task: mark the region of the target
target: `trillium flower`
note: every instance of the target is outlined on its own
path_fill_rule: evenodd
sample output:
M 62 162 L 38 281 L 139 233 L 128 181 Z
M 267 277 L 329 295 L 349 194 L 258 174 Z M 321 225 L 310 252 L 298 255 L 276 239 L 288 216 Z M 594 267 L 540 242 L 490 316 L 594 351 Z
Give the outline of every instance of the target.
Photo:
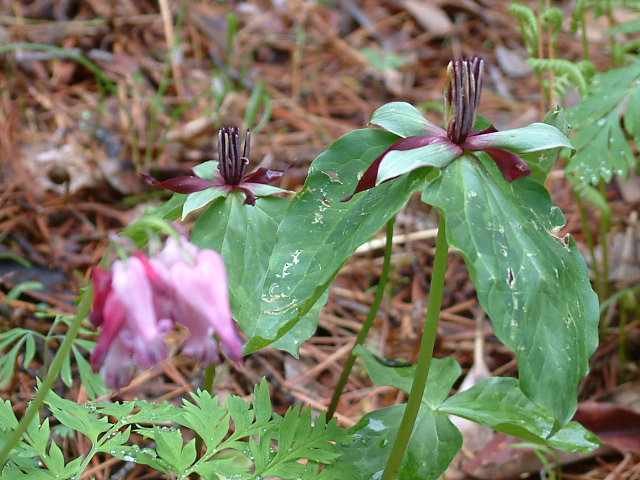
M 240 131 L 237 126 L 226 126 L 219 130 L 218 147 L 218 161 L 210 161 L 202 163 L 194 168 L 195 176 L 181 176 L 161 182 L 146 174 L 142 174 L 143 178 L 150 184 L 178 193 L 190 194 L 191 204 L 190 211 L 205 205 L 218 197 L 225 196 L 234 191 L 242 191 L 245 195 L 245 204 L 255 205 L 257 197 L 266 196 L 288 191 L 270 185 L 282 177 L 285 171 L 259 168 L 251 173 L 246 173 L 249 162 L 250 142 L 250 132 L 247 130 L 242 149 Z
M 94 325 L 102 327 L 91 361 L 95 371 L 100 370 L 107 384 L 114 389 L 120 388 L 129 382 L 136 367 L 146 368 L 157 364 L 168 356 L 164 340 L 167 334 L 177 323 L 186 326 L 190 334 L 183 348 L 184 353 L 206 363 L 220 361 L 215 334 L 226 355 L 239 366 L 242 358 L 242 343 L 231 315 L 225 267 L 221 256 L 213 250 L 199 250 L 187 241 L 170 238 L 162 250 L 149 259 L 139 252 L 125 260 L 117 260 L 109 273 L 98 266 L 92 273 L 94 292 L 94 303 L 90 318 Z
M 402 137 L 379 156 L 363 174 L 353 194 L 342 201 L 347 201 L 356 194 L 416 169 L 429 166 L 443 169 L 453 161 L 471 152 L 482 151 L 492 158 L 506 180 L 510 182 L 531 174 L 531 168 L 520 155 L 527 153 L 562 147 L 572 148 L 566 136 L 553 126 L 543 123 L 537 123 L 521 128 L 499 132 L 493 125 L 483 130 L 473 130 L 481 94 L 484 63 L 481 57 L 475 56 L 470 59 L 461 59 L 451 62 L 448 67 L 444 91 L 445 129 L 427 120 L 411 105 L 401 102 L 394 102 L 383 106 L 374 113 L 371 123 L 376 124 Z

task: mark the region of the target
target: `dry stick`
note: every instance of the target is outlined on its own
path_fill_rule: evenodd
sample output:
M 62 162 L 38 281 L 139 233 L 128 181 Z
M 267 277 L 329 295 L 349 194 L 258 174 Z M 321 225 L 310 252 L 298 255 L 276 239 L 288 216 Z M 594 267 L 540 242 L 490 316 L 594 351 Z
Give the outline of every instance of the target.
M 78 334 L 84 320 L 88 314 L 93 298 L 92 289 L 87 289 L 83 295 L 77 309 L 77 312 L 66 336 L 55 357 L 47 374 L 41 384 L 36 395 L 27 408 L 18 425 L 9 438 L 0 452 L 0 474 L 4 466 L 8 456 L 19 441 L 44 404 L 47 395 L 53 386 L 58 377 L 64 362 L 67 358 L 70 352 L 71 347 Z
M 387 461 L 381 480 L 392 480 L 396 477 L 414 429 L 427 381 L 434 349 L 443 294 L 445 276 L 447 267 L 448 248 L 445 230 L 445 218 L 441 213 L 440 218 L 438 235 L 436 243 L 436 249 L 428 303 L 428 307 L 418 361 L 408 401 Z
M 385 293 L 386 285 L 390 269 L 393 233 L 395 219 L 395 215 L 387 223 L 386 241 L 383 268 L 375 297 L 368 316 L 363 325 L 355 341 L 348 359 L 343 370 L 333 395 L 327 411 L 327 417 L 330 419 L 334 416 L 338 403 L 356 359 L 353 351 L 357 345 L 361 345 L 365 340 L 374 321 Z
M 176 47 L 174 27 L 172 21 L 170 8 L 167 0 L 159 0 L 161 15 L 163 23 L 171 68 L 175 84 L 176 92 L 181 99 L 184 95 L 182 86 L 180 69 L 176 61 L 175 51 Z

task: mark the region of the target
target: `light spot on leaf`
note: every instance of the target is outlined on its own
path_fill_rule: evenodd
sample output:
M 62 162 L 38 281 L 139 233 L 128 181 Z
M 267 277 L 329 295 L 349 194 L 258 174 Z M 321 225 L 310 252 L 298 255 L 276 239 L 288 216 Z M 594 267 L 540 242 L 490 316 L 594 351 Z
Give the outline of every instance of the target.
M 381 431 L 385 429 L 386 428 L 385 424 L 381 421 L 380 420 L 371 418 L 370 420 L 369 418 L 369 422 L 367 425 L 368 428 L 374 431 Z
M 283 267 L 282 273 L 279 275 L 275 275 L 279 278 L 284 278 L 290 275 L 289 269 L 295 265 L 299 263 L 299 256 L 301 252 L 301 250 L 295 250 L 291 256 L 291 262 L 286 262 Z M 314 221 L 313 223 L 318 223 Z
M 323 173 L 327 175 L 331 181 L 332 182 L 338 183 L 342 184 L 343 183 L 340 178 L 338 174 L 334 171 L 323 171 Z

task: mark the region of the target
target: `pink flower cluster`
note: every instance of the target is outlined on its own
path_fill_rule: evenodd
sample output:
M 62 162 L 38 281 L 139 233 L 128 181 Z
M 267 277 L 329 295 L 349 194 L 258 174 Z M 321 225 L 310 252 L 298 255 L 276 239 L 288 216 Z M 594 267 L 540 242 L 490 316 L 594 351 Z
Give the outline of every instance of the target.
M 94 302 L 90 317 L 93 325 L 102 327 L 91 361 L 95 371 L 100 371 L 108 386 L 116 390 L 129 383 L 136 367 L 149 368 L 167 357 L 164 338 L 177 322 L 187 327 L 191 333 L 183 348 L 184 353 L 206 363 L 220 361 L 215 334 L 226 355 L 239 366 L 242 356 L 242 343 L 231 315 L 225 267 L 221 256 L 213 250 L 200 250 L 185 239 L 179 240 L 170 237 L 162 250 L 149 258 L 138 252 L 126 260 L 116 260 L 110 272 L 97 267 L 93 270 Z

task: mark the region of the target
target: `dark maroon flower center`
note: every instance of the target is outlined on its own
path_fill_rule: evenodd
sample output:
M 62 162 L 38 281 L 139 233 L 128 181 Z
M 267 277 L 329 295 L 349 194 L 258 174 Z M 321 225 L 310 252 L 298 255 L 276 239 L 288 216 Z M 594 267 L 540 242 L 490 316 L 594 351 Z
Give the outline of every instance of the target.
M 472 131 L 476 116 L 476 111 L 479 105 L 482 86 L 482 79 L 484 63 L 481 57 L 475 56 L 470 59 L 459 59 L 450 63 L 447 73 L 447 78 L 444 91 L 445 113 L 445 121 L 448 139 L 455 144 L 459 145 L 465 141 Z
M 218 168 L 226 184 L 230 186 L 236 186 L 240 184 L 246 172 L 247 167 L 249 163 L 250 135 L 249 131 L 246 132 L 242 155 L 240 155 L 241 137 L 239 128 L 236 126 L 224 126 L 219 132 L 218 150 L 219 156 L 219 163 Z

